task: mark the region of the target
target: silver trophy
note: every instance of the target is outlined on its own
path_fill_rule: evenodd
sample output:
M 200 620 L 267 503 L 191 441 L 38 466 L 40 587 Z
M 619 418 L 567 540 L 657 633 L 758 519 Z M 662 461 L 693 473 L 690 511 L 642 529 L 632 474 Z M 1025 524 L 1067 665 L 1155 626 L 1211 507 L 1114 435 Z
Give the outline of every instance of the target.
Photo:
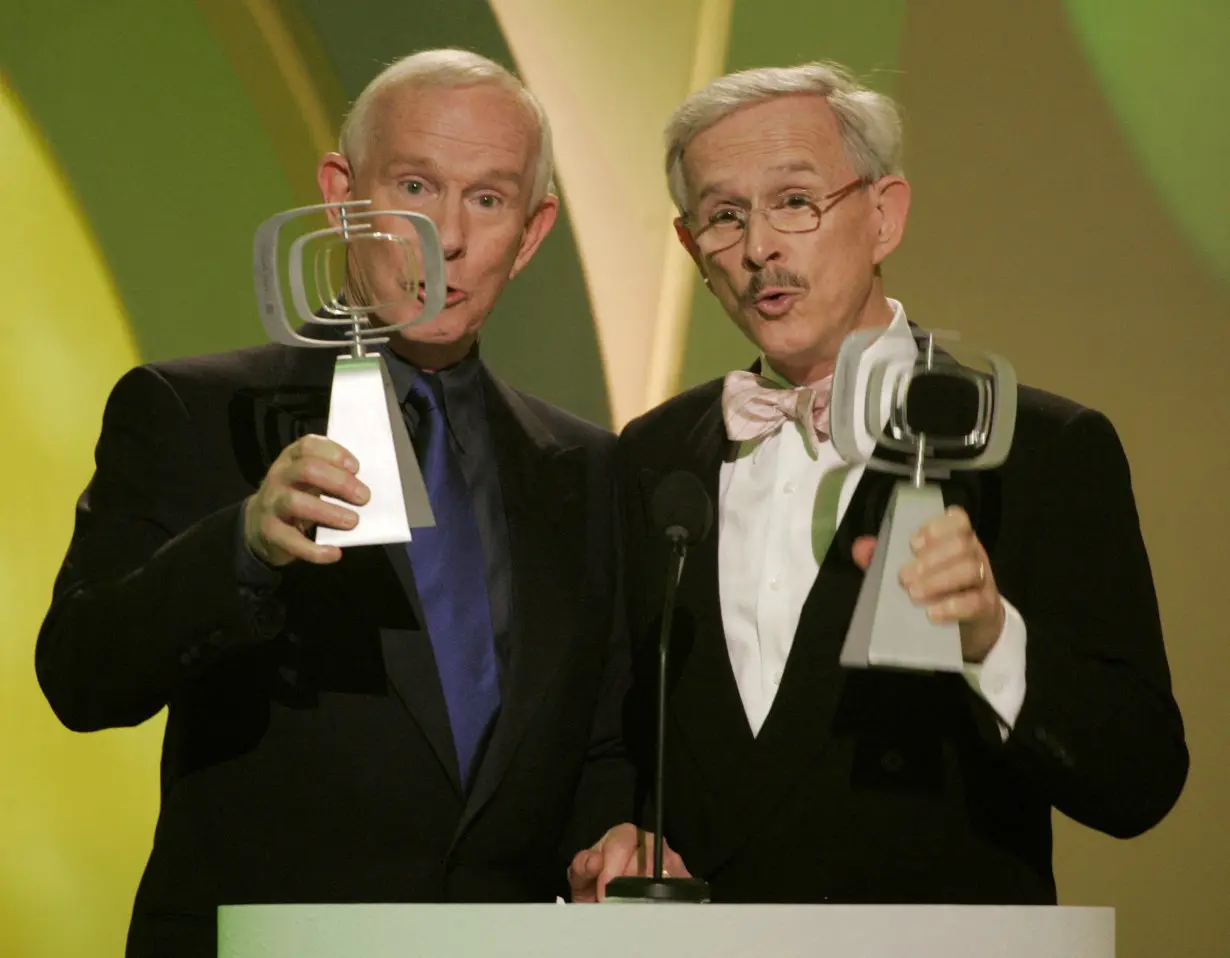
M 1017 383 L 1014 367 L 1000 356 L 959 344 L 955 335 L 915 331 L 913 342 L 902 338 L 906 350 L 881 347 L 868 351 L 882 331 L 866 330 L 849 335 L 840 350 L 835 370 L 830 411 L 830 432 L 836 450 L 846 462 L 905 477 L 896 483 L 880 528 L 875 552 L 861 589 L 839 661 L 848 668 L 883 667 L 922 671 L 961 672 L 963 661 L 958 624 L 932 622 L 899 581 L 900 571 L 913 557 L 910 541 L 923 525 L 946 511 L 941 489 L 926 480 L 948 478 L 953 470 L 993 469 L 1007 459 L 1015 426 Z M 964 362 L 953 358 L 958 349 Z M 945 346 L 937 350 L 937 337 Z
M 261 320 L 271 341 L 293 346 L 346 351 L 335 359 L 326 435 L 354 454 L 360 465 L 359 477 L 371 491 L 370 501 L 362 507 L 341 503 L 358 512 L 359 521 L 352 530 L 340 530 L 318 526 L 315 542 L 339 547 L 409 542 L 412 529 L 435 525 L 423 480 L 384 359 L 373 347 L 388 341 L 391 332 L 430 321 L 442 311 L 447 293 L 442 247 L 434 223 L 425 215 L 401 210 L 370 210 L 370 199 L 291 209 L 269 218 L 257 229 L 254 241 L 254 275 Z M 351 255 L 361 244 L 386 244 L 385 253 L 398 259 L 398 298 L 376 303 Z M 305 232 L 295 238 L 284 257 L 282 231 L 287 222 L 321 214 L 334 213 L 338 225 Z M 393 325 L 373 325 L 371 317 L 392 307 L 400 308 L 422 301 L 415 318 Z M 297 319 L 320 336 L 304 335 L 288 322 L 282 285 L 288 286 Z M 314 306 L 304 276 L 304 261 L 311 258 Z M 410 233 L 394 232 L 388 225 L 400 221 L 410 225 Z M 384 220 L 385 229 L 377 228 L 375 218 Z

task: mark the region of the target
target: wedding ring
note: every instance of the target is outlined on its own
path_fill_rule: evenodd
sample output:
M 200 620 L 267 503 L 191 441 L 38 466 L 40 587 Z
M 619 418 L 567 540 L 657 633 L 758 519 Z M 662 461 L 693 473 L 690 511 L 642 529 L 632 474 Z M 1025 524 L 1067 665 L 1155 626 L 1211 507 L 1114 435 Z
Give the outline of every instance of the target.
M 981 561 L 980 560 L 978 568 L 978 582 L 980 586 L 985 585 L 986 579 L 986 569 L 985 562 Z

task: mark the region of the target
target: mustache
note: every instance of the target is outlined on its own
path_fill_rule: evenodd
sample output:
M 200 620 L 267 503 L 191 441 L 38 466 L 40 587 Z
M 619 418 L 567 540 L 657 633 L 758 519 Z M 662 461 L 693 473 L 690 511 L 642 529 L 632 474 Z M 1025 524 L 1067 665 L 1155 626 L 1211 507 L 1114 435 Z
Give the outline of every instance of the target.
M 811 287 L 806 278 L 781 267 L 774 267 L 758 273 L 754 275 L 740 296 L 741 303 L 745 305 L 751 305 L 765 288 L 776 288 L 797 289 L 805 292 Z

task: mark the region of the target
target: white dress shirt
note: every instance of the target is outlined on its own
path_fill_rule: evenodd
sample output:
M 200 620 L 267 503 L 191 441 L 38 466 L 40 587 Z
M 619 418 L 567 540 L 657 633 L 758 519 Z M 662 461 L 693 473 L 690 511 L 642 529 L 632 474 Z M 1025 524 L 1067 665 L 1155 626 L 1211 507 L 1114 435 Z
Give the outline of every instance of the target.
M 841 483 L 837 515 L 839 525 L 865 467 L 843 463 L 829 440 L 813 456 L 797 423 L 791 422 L 758 441 L 741 443 L 738 456 L 720 467 L 718 512 L 720 605 L 729 657 L 751 731 L 757 735 L 772 706 L 791 648 L 802 610 L 824 556 L 814 554 L 812 519 L 824 479 Z M 1025 622 L 1005 599 L 1005 626 L 983 663 L 966 666 L 966 679 L 996 712 L 1005 738 L 1017 718 L 1025 695 Z M 883 335 L 867 349 L 864 359 L 899 355 L 911 363 L 917 350 L 901 304 L 889 299 L 895 316 Z M 869 435 L 858 435 L 860 450 L 869 455 L 875 443 Z M 763 359 L 763 375 L 779 379 Z

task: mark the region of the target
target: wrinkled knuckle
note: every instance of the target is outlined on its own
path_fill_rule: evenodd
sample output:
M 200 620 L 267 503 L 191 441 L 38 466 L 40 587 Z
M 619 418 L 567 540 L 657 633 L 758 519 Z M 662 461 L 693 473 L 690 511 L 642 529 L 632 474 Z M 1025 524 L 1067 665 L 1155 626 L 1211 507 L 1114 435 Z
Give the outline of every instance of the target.
M 267 543 L 271 540 L 277 529 L 279 524 L 277 518 L 271 514 L 265 514 L 260 520 L 257 525 L 257 540 L 261 543 Z
M 280 491 L 277 498 L 278 502 L 278 507 L 277 512 L 282 516 L 288 518 L 297 516 L 300 505 L 299 495 L 295 490 L 287 488 Z
M 308 458 L 303 461 L 301 469 L 301 479 L 306 482 L 312 485 L 317 486 L 321 485 L 325 477 L 325 470 L 324 465 L 318 458 Z

